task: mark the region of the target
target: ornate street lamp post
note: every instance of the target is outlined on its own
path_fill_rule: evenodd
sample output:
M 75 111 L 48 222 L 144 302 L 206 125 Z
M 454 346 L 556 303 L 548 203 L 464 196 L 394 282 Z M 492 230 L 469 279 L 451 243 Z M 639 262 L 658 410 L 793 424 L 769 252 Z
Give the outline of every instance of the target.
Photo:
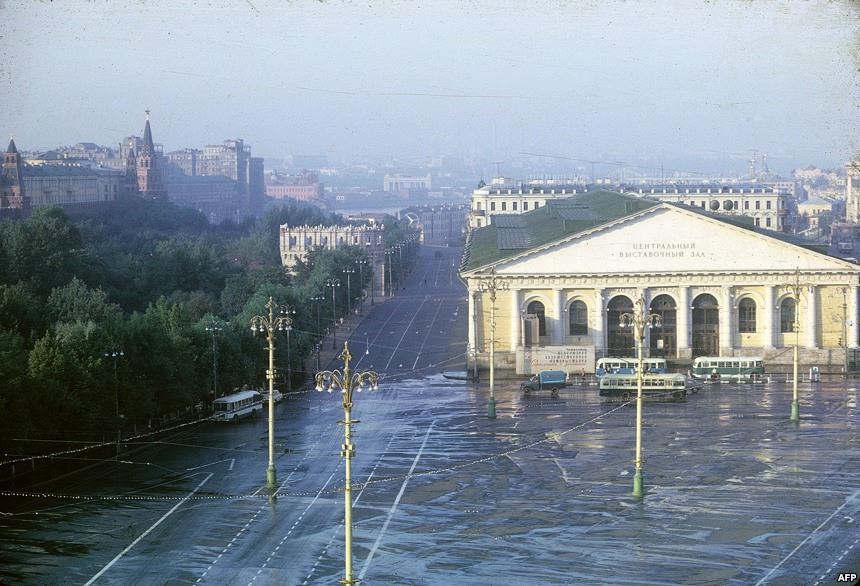
M 505 291 L 509 290 L 509 285 L 507 281 L 501 280 L 496 277 L 494 267 L 491 271 L 489 280 L 478 282 L 478 289 L 482 294 L 486 292 L 489 293 L 491 303 L 490 312 L 489 371 L 489 377 L 490 397 L 488 403 L 488 418 L 492 419 L 496 419 L 496 404 L 494 392 L 494 357 L 495 335 L 495 311 L 496 293 L 501 290 Z
M 332 291 L 332 349 L 336 349 L 336 301 L 335 288 L 340 286 L 340 282 L 339 279 L 328 278 L 325 283 L 325 287 L 331 287 Z
M 321 329 L 320 310 L 321 304 L 325 299 L 325 295 L 321 294 L 316 294 L 310 299 L 315 303 L 316 307 L 317 340 L 315 344 L 316 356 L 316 370 L 320 370 L 320 353 L 322 340 L 323 338 Z
M 388 292 L 389 296 L 393 296 L 393 279 L 392 262 L 392 258 L 394 254 L 393 250 L 390 249 L 384 252 L 388 267 L 388 280 L 384 282 L 384 287 L 386 283 L 388 286 Z M 383 296 L 385 293 L 383 289 Z
M 212 319 L 209 324 L 205 327 L 205 331 L 211 333 L 212 341 L 213 365 L 213 388 L 212 392 L 213 400 L 213 413 L 214 411 L 214 401 L 217 397 L 217 350 L 216 335 L 224 329 L 219 321 Z
M 375 306 L 374 291 L 374 256 L 371 250 L 371 242 L 366 242 L 368 260 L 364 262 L 367 264 L 370 271 L 370 282 L 371 302 L 371 306 Z M 383 282 L 384 280 L 384 262 L 383 264 Z M 384 296 L 384 290 L 383 293 Z
M 349 365 L 352 357 L 348 348 L 348 342 L 344 342 L 344 348 L 339 357 L 344 363 L 343 371 L 333 370 L 321 371 L 317 373 L 315 378 L 317 391 L 326 391 L 340 390 L 344 412 L 344 441 L 341 454 L 345 461 L 344 512 L 345 556 L 345 574 L 343 579 L 339 580 L 339 584 L 348 585 L 355 584 L 359 581 L 354 578 L 352 567 L 352 509 L 351 486 L 351 459 L 355 452 L 355 447 L 351 440 L 351 425 L 359 423 L 359 420 L 351 420 L 351 410 L 353 402 L 353 390 L 360 392 L 366 383 L 372 391 L 378 389 L 378 374 L 374 371 L 364 371 L 352 372 Z
M 120 348 L 115 348 L 103 355 L 107 358 L 112 358 L 113 362 L 114 385 L 115 395 L 115 409 L 117 432 L 116 452 L 118 456 L 120 450 L 121 434 L 122 427 L 121 422 L 121 415 L 119 410 L 118 395 L 118 386 L 117 363 L 118 358 L 123 357 L 125 353 Z
M 289 324 L 283 328 L 287 335 L 287 391 L 292 391 L 291 378 L 292 380 L 291 355 L 291 335 L 293 316 L 297 313 L 294 307 L 286 304 L 283 308 L 282 315 L 289 317 Z
M 351 275 L 355 273 L 355 269 L 350 268 L 342 269 L 342 273 L 346 275 L 347 279 L 347 304 L 348 308 L 347 315 L 350 316 L 352 315 L 351 308 L 351 300 L 352 296 L 351 291 L 351 281 L 350 279 Z
M 795 270 L 795 282 L 783 285 L 789 290 L 789 293 L 794 301 L 794 314 L 793 329 L 795 336 L 793 352 L 793 396 L 790 415 L 790 421 L 795 422 L 799 422 L 798 372 L 799 368 L 799 340 L 800 324 L 799 320 L 800 302 L 801 296 L 805 287 L 809 287 L 809 285 L 800 282 L 799 274 L 799 270 Z
M 403 246 L 403 242 L 396 244 L 393 248 L 397 249 L 398 253 L 398 288 L 403 288 L 404 271 L 403 264 L 402 252 Z
M 267 476 L 267 484 L 270 489 L 274 488 L 276 481 L 276 474 L 274 463 L 274 383 L 275 376 L 274 361 L 274 337 L 275 331 L 282 331 L 291 326 L 292 320 L 286 313 L 286 308 L 276 305 L 271 295 L 266 304 L 268 311 L 268 317 L 258 315 L 251 318 L 250 323 L 251 331 L 255 334 L 265 332 L 267 336 L 269 360 L 269 366 L 267 373 L 269 398 L 268 413 L 269 420 L 268 422 L 269 446 Z
M 641 297 L 635 301 L 634 311 L 620 314 L 620 327 L 633 327 L 637 346 L 637 369 L 636 373 L 637 383 L 635 468 L 634 477 L 633 496 L 639 498 L 643 496 L 642 463 L 642 415 L 643 397 L 642 393 L 643 375 L 643 356 L 644 334 L 645 327 L 661 326 L 661 318 L 659 314 L 646 314 L 645 300 Z
M 359 271 L 360 295 L 359 315 L 363 315 L 363 306 L 364 300 L 363 289 L 364 285 L 363 276 L 363 270 L 364 266 L 368 264 L 368 260 L 360 259 L 355 262 L 358 267 Z M 371 280 L 371 286 L 372 284 L 372 278 Z

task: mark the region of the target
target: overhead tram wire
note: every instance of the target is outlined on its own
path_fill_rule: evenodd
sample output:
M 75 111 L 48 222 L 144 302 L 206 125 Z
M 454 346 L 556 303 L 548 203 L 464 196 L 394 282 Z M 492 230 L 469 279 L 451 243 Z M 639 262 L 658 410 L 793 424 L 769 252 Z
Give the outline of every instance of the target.
M 545 437 L 517 447 L 446 467 L 416 472 L 353 483 L 355 487 L 363 489 L 368 486 L 426 476 L 434 476 L 462 469 L 512 455 L 546 443 L 558 441 L 561 437 L 590 425 L 626 407 L 631 401 L 614 406 L 610 409 L 562 431 L 550 433 Z M 55 493 L 32 493 L 20 491 L 1 491 L 0 496 L 27 498 L 40 498 L 63 499 L 78 501 L 136 501 L 166 501 L 183 500 L 184 496 L 144 496 L 112 495 L 67 495 Z M 186 499 L 205 501 L 243 500 L 261 498 L 268 498 L 268 495 L 262 494 L 222 494 L 193 496 Z M 340 485 L 330 489 L 295 492 L 279 492 L 278 497 L 303 497 L 326 494 L 336 495 L 343 492 L 344 486 Z M 39 513 L 37 512 L 15 514 L 19 516 Z

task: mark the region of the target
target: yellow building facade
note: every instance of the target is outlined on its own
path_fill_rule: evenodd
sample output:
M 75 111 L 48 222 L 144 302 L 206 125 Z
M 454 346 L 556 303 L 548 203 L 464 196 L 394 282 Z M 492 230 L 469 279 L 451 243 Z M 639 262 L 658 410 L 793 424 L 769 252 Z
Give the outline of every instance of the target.
M 604 356 L 635 356 L 634 332 L 621 326 L 621 314 L 633 311 L 635 301 L 642 298 L 650 312 L 661 315 L 661 325 L 645 330 L 644 354 L 684 363 L 698 356 L 763 356 L 767 365 L 791 364 L 793 344 L 799 344 L 802 364 L 838 372 L 848 364 L 848 348 L 858 347 L 858 289 L 860 266 L 749 227 L 729 223 L 718 217 L 673 204 L 633 202 L 642 209 L 605 221 L 586 202 L 546 209 L 509 228 L 494 226 L 496 251 L 468 251 L 461 274 L 469 287 L 469 366 L 488 367 L 490 337 L 494 338 L 495 367 L 527 373 L 546 368 L 593 372 L 595 359 Z M 553 221 L 568 232 L 539 245 L 529 245 L 550 231 Z M 629 197 L 604 193 L 600 205 L 614 197 L 630 208 Z M 483 235 L 483 247 L 491 246 L 493 239 Z M 591 213 L 591 227 L 582 228 Z M 494 308 L 490 299 L 493 288 L 496 299 Z

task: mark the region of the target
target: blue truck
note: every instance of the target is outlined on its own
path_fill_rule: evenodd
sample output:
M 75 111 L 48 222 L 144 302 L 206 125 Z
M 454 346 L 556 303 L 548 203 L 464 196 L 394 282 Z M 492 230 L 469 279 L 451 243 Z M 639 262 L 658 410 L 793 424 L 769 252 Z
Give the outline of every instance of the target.
M 559 389 L 566 386 L 567 379 L 565 371 L 555 370 L 546 370 L 534 375 L 527 380 L 520 384 L 520 388 L 523 393 L 527 394 L 533 391 L 550 390 L 552 397 L 557 397 L 559 393 Z

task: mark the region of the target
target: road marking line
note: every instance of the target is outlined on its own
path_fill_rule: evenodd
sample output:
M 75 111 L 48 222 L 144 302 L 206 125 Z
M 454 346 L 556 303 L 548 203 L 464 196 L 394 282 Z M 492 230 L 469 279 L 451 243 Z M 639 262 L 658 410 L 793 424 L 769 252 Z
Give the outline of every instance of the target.
M 123 550 L 84 585 L 85 586 L 91 585 L 135 546 L 165 520 L 201 488 L 214 474 L 209 472 L 206 477 L 187 495 L 175 505 L 157 521 Z
M 413 314 L 412 318 L 409 323 L 404 330 L 404 331 L 385 367 L 383 370 L 386 371 L 389 369 L 391 362 L 399 349 L 401 345 L 407 334 L 409 334 L 411 330 L 412 324 L 420 312 L 423 307 L 427 302 L 430 297 L 426 296 L 425 297 L 417 310 Z
M 375 554 L 381 543 L 388 526 L 405 491 L 407 485 L 422 454 L 434 425 L 436 420 L 434 419 L 428 428 L 421 446 L 417 454 L 405 479 L 404 480 L 392 506 L 388 513 L 386 520 L 377 538 L 369 552 L 361 571 L 358 576 L 359 581 L 363 578 Z
M 416 356 L 416 358 L 412 368 L 414 371 L 417 366 L 419 360 L 426 344 L 427 340 L 429 337 L 429 331 L 435 323 L 438 317 L 442 307 L 442 303 L 438 303 L 436 311 L 428 327 L 428 335 L 423 337 L 421 345 Z
M 860 495 L 860 489 L 858 489 L 841 505 L 832 513 L 784 558 L 761 579 L 757 582 L 755 586 L 759 586 L 765 582 L 780 566 L 790 558 L 825 525 L 848 504 Z
M 186 468 L 186 471 L 192 471 L 196 470 L 217 464 L 229 461 L 231 464 L 228 470 L 232 470 L 235 459 L 233 458 L 224 459 L 195 467 L 190 468 Z

